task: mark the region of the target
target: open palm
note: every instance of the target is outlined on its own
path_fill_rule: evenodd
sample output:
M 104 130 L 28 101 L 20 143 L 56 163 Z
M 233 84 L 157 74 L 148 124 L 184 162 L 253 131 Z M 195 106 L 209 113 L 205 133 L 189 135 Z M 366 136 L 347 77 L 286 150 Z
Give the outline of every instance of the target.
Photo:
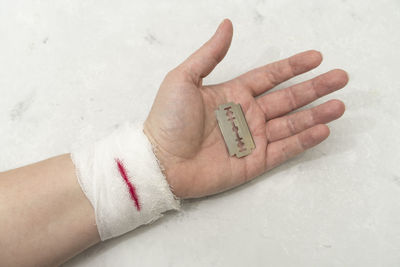
M 178 67 L 168 73 L 160 88 L 144 127 L 144 131 L 155 147 L 155 151 L 168 181 L 176 195 L 183 198 L 194 198 L 218 193 L 239 185 L 282 163 L 305 150 L 318 144 L 329 136 L 329 128 L 324 124 L 340 117 L 344 111 L 344 104 L 338 100 L 332 100 L 314 108 L 287 115 L 292 111 L 309 103 L 322 96 L 344 87 L 348 80 L 346 72 L 339 70 L 333 70 L 310 80 L 264 95 L 260 95 L 278 84 L 318 66 L 322 60 L 321 53 L 314 51 L 307 51 L 277 62 L 272 63 L 250 71 L 232 80 L 220 84 L 203 86 L 202 79 L 208 75 L 223 58 L 227 52 L 231 42 L 233 29 L 230 20 L 224 20 L 212 38 Z M 230 157 L 218 126 L 214 111 L 219 105 L 228 102 L 240 103 L 252 134 L 256 147 L 250 155 L 242 158 Z

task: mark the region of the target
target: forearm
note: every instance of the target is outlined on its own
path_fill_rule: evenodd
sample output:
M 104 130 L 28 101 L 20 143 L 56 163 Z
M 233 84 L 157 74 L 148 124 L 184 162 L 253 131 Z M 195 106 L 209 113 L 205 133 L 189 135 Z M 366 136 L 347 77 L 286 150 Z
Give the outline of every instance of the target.
M 75 173 L 75 168 L 70 158 L 69 153 L 24 167 L 6 172 L 0 174 L 0 266 L 54 266 L 77 254 L 83 250 L 100 241 L 95 222 L 95 217 L 93 209 L 78 183 Z

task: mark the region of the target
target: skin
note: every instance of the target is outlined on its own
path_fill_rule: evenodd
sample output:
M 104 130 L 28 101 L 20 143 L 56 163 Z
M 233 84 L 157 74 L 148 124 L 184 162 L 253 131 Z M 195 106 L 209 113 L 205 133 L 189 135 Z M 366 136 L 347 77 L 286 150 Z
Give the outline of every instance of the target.
M 316 51 L 307 51 L 283 60 L 254 69 L 232 80 L 220 84 L 203 86 L 202 81 L 224 57 L 228 50 L 232 39 L 233 28 L 230 20 L 224 20 L 212 38 L 180 65 L 165 76 L 144 126 L 144 132 L 155 147 L 155 152 L 162 166 L 167 180 L 179 198 L 196 198 L 221 192 L 246 182 L 325 140 L 329 134 L 329 129 L 325 124 L 340 117 L 344 112 L 344 104 L 338 100 L 332 100 L 313 108 L 297 112 L 293 111 L 345 86 L 348 80 L 347 74 L 342 70 L 333 70 L 312 79 L 272 93 L 263 94 L 280 83 L 316 67 L 322 62 L 322 55 Z M 70 156 L 66 154 L 14 170 L 0 173 L 0 266 L 56 266 L 100 241 L 96 226 L 93 208 L 79 186 Z M 215 118 L 214 111 L 219 105 L 230 101 L 241 104 L 257 148 L 249 155 L 243 158 L 229 157 L 227 150 Z
M 94 211 L 89 201 L 82 191 L 75 175 L 75 168 L 68 154 L 66 154 L 10 171 L 0 173 L 0 266 L 57 266 L 78 253 L 100 241 L 95 222 Z
M 213 37 L 183 63 L 169 73 L 161 85 L 144 128 L 146 134 L 156 148 L 156 154 L 164 169 L 165 175 L 175 194 L 183 198 L 196 198 L 221 192 L 237 186 L 250 180 L 325 140 L 329 134 L 329 129 L 325 124 L 340 117 L 344 113 L 345 107 L 342 101 L 332 100 L 314 108 L 291 114 L 287 114 L 321 97 L 345 86 L 348 81 L 348 75 L 342 70 L 333 70 L 312 79 L 272 93 L 261 95 L 282 82 L 317 67 L 322 62 L 322 54 L 316 51 L 307 51 L 250 71 L 232 80 L 220 84 L 203 86 L 202 81 L 224 57 L 228 50 L 232 39 L 233 28 L 230 20 L 223 20 Z M 249 155 L 243 158 L 229 157 L 223 138 L 216 121 L 214 112 L 219 105 L 232 101 L 241 105 L 257 148 Z

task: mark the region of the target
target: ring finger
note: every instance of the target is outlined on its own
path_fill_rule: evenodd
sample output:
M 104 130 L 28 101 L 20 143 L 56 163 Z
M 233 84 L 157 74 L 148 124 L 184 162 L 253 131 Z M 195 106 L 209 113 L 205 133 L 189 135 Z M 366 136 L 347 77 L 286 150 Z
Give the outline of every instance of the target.
M 345 108 L 344 104 L 339 100 L 331 100 L 316 107 L 285 116 L 273 119 L 268 121 L 266 125 L 266 130 L 268 142 L 273 142 L 281 139 L 286 138 L 301 132 L 304 130 L 312 127 L 319 124 L 325 124 L 337 119 L 343 115 Z

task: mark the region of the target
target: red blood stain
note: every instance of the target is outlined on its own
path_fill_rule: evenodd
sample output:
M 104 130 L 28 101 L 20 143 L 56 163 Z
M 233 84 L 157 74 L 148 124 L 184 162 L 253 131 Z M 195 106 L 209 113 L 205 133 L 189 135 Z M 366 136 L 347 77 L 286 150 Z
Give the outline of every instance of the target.
M 130 195 L 132 200 L 133 200 L 138 211 L 141 209 L 137 194 L 136 195 L 136 190 L 134 186 L 130 181 L 125 167 L 123 163 L 120 159 L 115 159 L 116 162 L 118 167 L 119 172 L 126 184 L 129 190 Z

